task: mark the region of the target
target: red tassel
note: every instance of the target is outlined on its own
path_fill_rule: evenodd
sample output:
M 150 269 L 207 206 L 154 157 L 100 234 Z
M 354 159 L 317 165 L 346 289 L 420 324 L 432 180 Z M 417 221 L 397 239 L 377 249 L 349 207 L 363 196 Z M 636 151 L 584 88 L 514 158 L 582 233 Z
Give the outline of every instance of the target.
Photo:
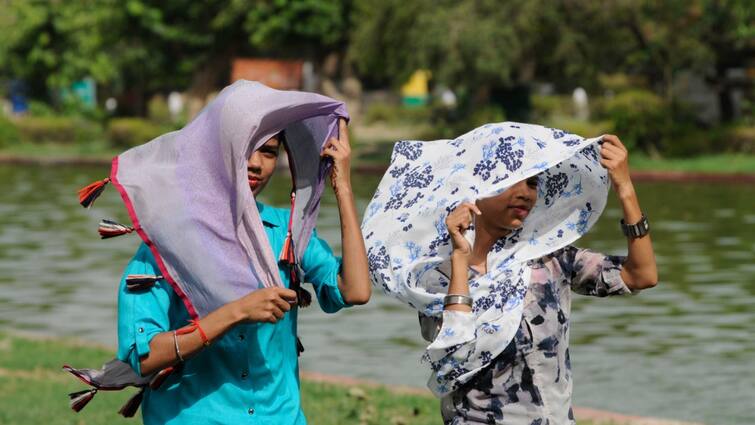
M 291 205 L 289 221 L 287 234 L 281 253 L 279 260 L 287 264 L 291 265 L 295 264 L 295 256 L 292 237 L 293 227 L 293 218 L 295 206 L 295 191 L 291 191 Z
M 293 250 L 292 235 L 290 231 L 289 231 L 286 236 L 279 260 L 289 265 L 294 263 L 294 255 Z
M 83 188 L 78 191 L 79 201 L 82 206 L 88 209 L 100 195 L 103 191 L 106 184 L 111 181 L 109 178 L 105 178 L 105 179 L 95 182 Z
M 82 410 L 93 398 L 97 394 L 97 389 L 95 388 L 93 389 L 80 391 L 69 394 L 70 402 L 70 406 L 74 411 L 78 412 Z
M 142 389 L 127 401 L 121 408 L 119 412 L 122 416 L 126 418 L 130 418 L 134 416 L 140 405 L 142 401 L 143 397 L 144 389 Z
M 103 219 L 99 224 L 98 231 L 102 239 L 110 238 L 133 232 L 135 229 L 132 227 L 124 225 L 108 219 Z

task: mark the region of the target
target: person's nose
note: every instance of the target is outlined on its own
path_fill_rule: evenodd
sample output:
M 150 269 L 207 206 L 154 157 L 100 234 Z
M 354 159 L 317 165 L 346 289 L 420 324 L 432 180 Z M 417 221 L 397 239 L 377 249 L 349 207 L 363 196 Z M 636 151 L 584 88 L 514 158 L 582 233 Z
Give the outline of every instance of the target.
M 254 152 L 248 161 L 247 165 L 248 171 L 254 172 L 255 173 L 259 173 L 261 170 L 261 156 L 258 152 Z
M 536 189 L 531 188 L 526 181 L 520 181 L 514 186 L 515 194 L 515 198 L 523 201 L 529 203 L 533 203 L 535 199 L 537 194 Z

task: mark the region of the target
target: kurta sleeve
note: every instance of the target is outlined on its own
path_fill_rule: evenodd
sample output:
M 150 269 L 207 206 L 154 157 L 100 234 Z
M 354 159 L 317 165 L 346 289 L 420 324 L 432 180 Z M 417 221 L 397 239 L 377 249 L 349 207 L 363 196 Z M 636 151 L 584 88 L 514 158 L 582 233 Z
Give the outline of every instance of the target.
M 572 291 L 580 294 L 600 297 L 631 294 L 632 292 L 626 285 L 621 276 L 622 265 L 627 257 L 621 256 L 606 255 L 588 250 L 570 246 L 558 253 L 558 260 L 564 273 L 569 277 Z
M 312 284 L 314 288 L 318 301 L 323 311 L 327 313 L 334 313 L 345 307 L 351 307 L 343 299 L 342 295 L 338 287 L 338 276 L 341 270 L 342 264 L 342 259 L 334 255 L 327 242 L 317 236 L 317 232 L 313 230 L 313 234 L 305 251 L 302 260 L 302 268 L 304 272 L 304 281 Z
M 151 339 L 159 333 L 170 330 L 169 310 L 175 294 L 167 282 L 163 280 L 158 281 L 154 286 L 147 290 L 135 291 L 129 291 L 126 286 L 126 276 L 133 274 L 160 275 L 159 270 L 149 249 L 146 245 L 142 244 L 124 271 L 119 287 L 118 306 L 118 348 L 117 357 L 121 360 L 130 364 L 136 373 L 141 375 L 140 366 L 140 359 L 149 353 Z

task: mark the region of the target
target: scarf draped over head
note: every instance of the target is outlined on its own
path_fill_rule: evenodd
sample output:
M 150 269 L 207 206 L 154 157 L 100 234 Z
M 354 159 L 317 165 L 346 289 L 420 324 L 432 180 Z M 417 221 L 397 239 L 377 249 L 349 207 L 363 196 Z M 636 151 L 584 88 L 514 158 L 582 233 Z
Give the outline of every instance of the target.
M 226 88 L 187 126 L 124 153 L 114 159 L 110 179 L 122 196 L 136 230 L 151 249 L 163 275 L 181 297 L 193 317 L 202 316 L 259 288 L 282 285 L 276 259 L 270 248 L 247 178 L 247 161 L 251 153 L 280 131 L 284 131 L 296 189 L 296 206 L 293 212 L 293 241 L 298 259 L 303 254 L 316 220 L 327 166 L 319 160 L 322 147 L 329 137 L 337 137 L 339 117 L 348 117 L 343 103 L 318 94 L 275 90 L 256 82 L 240 81 Z
M 100 224 L 100 234 L 105 238 L 136 231 L 154 254 L 161 276 L 130 275 L 126 280 L 129 290 L 144 288 L 160 279 L 166 279 L 183 301 L 192 317 L 197 319 L 232 301 L 263 287 L 282 286 L 277 259 L 271 249 L 248 181 L 247 162 L 252 153 L 272 137 L 283 131 L 296 194 L 291 219 L 291 238 L 287 239 L 289 264 L 296 265 L 296 258 L 301 258 L 314 228 L 325 178 L 331 163 L 320 159 L 322 147 L 330 137 L 338 137 L 338 119 L 349 118 L 343 103 L 315 93 L 274 90 L 260 83 L 241 80 L 227 87 L 184 128 L 161 136 L 114 158 L 109 178 L 88 186 L 79 193 L 81 204 L 89 207 L 109 181 L 120 192 L 134 227 L 106 220 Z M 72 408 L 77 411 L 84 407 L 98 390 L 118 390 L 128 386 L 158 386 L 173 367 L 149 377 L 138 376 L 125 362 L 115 359 L 98 370 L 63 367 L 94 389 L 69 394 Z M 141 400 L 141 391 L 120 411 L 125 416 L 133 415 Z
M 598 138 L 587 139 L 558 130 L 535 125 L 506 122 L 485 125 L 455 139 L 426 142 L 402 141 L 395 144 L 390 165 L 367 209 L 362 226 L 365 237 L 372 281 L 386 293 L 408 304 L 426 316 L 445 317 L 438 336 L 423 355 L 433 370 L 428 386 L 438 396 L 454 390 L 499 355 L 515 335 L 522 317 L 524 296 L 529 284 L 530 270 L 527 263 L 574 242 L 596 222 L 605 207 L 609 180 L 606 171 L 599 162 Z M 443 313 L 443 298 L 448 292 L 449 279 L 438 267 L 449 260 L 452 249 L 445 221 L 447 215 L 460 203 L 495 196 L 520 181 L 539 173 L 537 202 L 521 228 L 495 243 L 487 258 L 487 273 L 470 281 L 470 294 L 474 300 L 472 315 Z M 474 239 L 474 225 L 465 235 L 471 243 Z

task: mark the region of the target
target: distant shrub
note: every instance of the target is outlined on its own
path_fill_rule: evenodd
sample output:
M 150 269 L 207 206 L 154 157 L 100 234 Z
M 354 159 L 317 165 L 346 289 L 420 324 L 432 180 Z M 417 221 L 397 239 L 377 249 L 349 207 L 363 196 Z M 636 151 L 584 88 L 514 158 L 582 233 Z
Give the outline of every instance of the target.
M 44 116 L 40 117 L 26 116 L 16 120 L 16 126 L 18 130 L 19 138 L 22 142 L 41 143 L 54 143 L 69 144 L 81 142 L 87 142 L 97 138 L 101 132 L 99 126 L 95 123 L 78 118 L 56 116 Z
M 474 109 L 465 121 L 464 127 L 468 131 L 488 123 L 496 123 L 506 121 L 506 115 L 503 108 L 497 105 L 488 105 L 483 107 Z
M 531 109 L 530 113 L 532 122 L 542 122 L 556 116 L 572 116 L 574 113 L 573 102 L 569 96 L 557 95 L 533 95 L 530 100 L 531 102 Z
M 386 103 L 374 103 L 369 105 L 365 113 L 364 119 L 365 123 L 370 124 L 379 122 L 391 124 L 401 123 L 406 124 L 412 124 L 429 121 L 432 115 L 432 111 L 430 107 L 425 106 L 415 107 L 407 107 Z
M 629 149 L 638 148 L 646 152 L 656 152 L 662 150 L 664 144 L 673 134 L 673 114 L 671 109 L 661 98 L 651 91 L 638 89 L 623 92 L 602 102 L 599 115 L 613 122 L 613 130 L 622 140 Z
M 130 148 L 148 142 L 167 131 L 163 127 L 159 126 L 148 120 L 139 118 L 117 118 L 110 120 L 107 131 L 107 138 L 113 146 L 121 148 Z
M 147 105 L 148 116 L 151 121 L 160 124 L 166 124 L 172 121 L 168 104 L 165 97 L 161 95 L 156 95 L 151 97 Z
M 742 125 L 740 126 L 735 126 L 730 130 L 728 139 L 729 143 L 729 147 L 736 151 L 746 153 L 755 154 L 755 126 L 748 126 Z
M 586 121 L 573 118 L 568 118 L 560 117 L 547 120 L 540 124 L 555 128 L 561 129 L 586 138 L 596 137 L 601 135 L 614 132 L 612 124 L 610 121 Z
M 0 113 L 0 147 L 4 147 L 18 142 L 19 138 L 18 131 L 15 124 Z

